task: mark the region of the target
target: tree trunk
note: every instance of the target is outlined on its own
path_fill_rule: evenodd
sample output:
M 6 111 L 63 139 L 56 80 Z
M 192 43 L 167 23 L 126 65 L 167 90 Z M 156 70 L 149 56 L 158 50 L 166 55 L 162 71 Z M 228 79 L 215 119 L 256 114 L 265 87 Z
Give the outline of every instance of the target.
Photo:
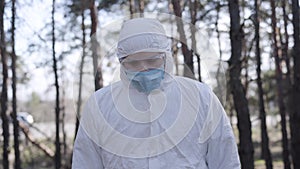
M 135 4 L 134 0 L 129 0 L 129 7 L 130 17 L 132 20 L 133 17 L 134 12 L 135 14 Z
M 242 35 L 240 23 L 239 5 L 238 0 L 229 0 L 230 25 L 231 25 L 230 29 L 231 51 L 231 57 L 229 61 L 229 67 L 230 81 L 231 91 L 233 95 L 234 105 L 237 112 L 238 123 L 239 135 L 240 144 L 239 145 L 239 151 L 241 163 L 243 169 L 254 169 L 254 161 L 253 156 L 254 150 L 251 135 L 252 135 L 251 128 L 251 124 L 249 114 L 248 102 L 246 98 L 244 89 L 240 79 L 241 68 L 241 64 L 242 40 Z
M 260 26 L 260 22 L 259 18 L 260 14 L 259 10 L 259 4 L 260 4 L 259 0 L 255 0 L 255 12 L 256 10 L 255 19 L 255 30 L 256 50 L 256 55 L 257 65 L 256 69 L 257 77 L 257 82 L 259 102 L 259 108 L 261 124 L 261 139 L 262 143 L 261 146 L 262 156 L 265 161 L 265 164 L 267 169 L 271 169 L 273 168 L 272 164 L 272 160 L 271 153 L 269 147 L 269 139 L 267 129 L 266 120 L 266 116 L 264 100 L 263 96 L 264 94 L 261 77 L 261 60 L 260 41 L 260 32 L 259 34 Z
M 294 31 L 293 37 L 294 39 L 293 53 L 294 65 L 293 71 L 294 69 L 294 74 L 293 95 L 293 105 L 294 105 L 292 113 L 290 117 L 291 133 L 291 146 L 293 161 L 294 169 L 296 169 L 300 168 L 300 134 L 299 136 L 300 130 L 300 106 L 299 102 L 300 98 L 300 42 L 299 35 L 300 37 L 299 28 L 300 30 L 299 25 L 300 20 L 299 15 L 299 0 L 292 0 L 292 5 L 293 21 L 292 19 Z
M 178 77 L 179 73 L 179 67 L 178 54 L 178 50 L 179 50 L 177 46 L 177 40 L 172 39 L 172 45 L 173 43 L 172 48 L 172 55 L 174 59 L 175 69 L 175 75 L 177 75 Z
M 282 59 L 284 60 L 286 69 L 286 73 L 284 74 L 283 74 L 285 79 L 283 80 L 286 81 L 286 89 L 284 95 L 286 95 L 287 99 L 286 106 L 288 115 L 291 115 L 293 110 L 293 92 L 292 81 L 290 63 L 290 57 L 292 57 L 288 54 L 289 46 L 289 41 L 288 28 L 287 30 L 288 24 L 288 15 L 286 12 L 286 0 L 281 0 L 282 8 L 284 24 L 284 35 L 283 39 L 285 40 L 281 40 L 282 52 Z
M 192 45 L 191 54 L 192 59 L 194 53 L 197 59 L 198 78 L 198 79 L 201 83 L 201 64 L 200 55 L 198 53 L 197 49 L 196 34 L 195 36 L 196 30 L 196 26 L 197 17 L 198 3 L 197 1 L 191 2 L 193 1 L 189 0 L 189 6 L 191 21 L 190 27 L 191 35 L 191 47 Z
M 174 27 L 174 19 L 173 21 L 170 14 L 170 18 L 171 24 L 170 22 L 171 29 L 170 27 L 171 31 L 170 32 L 172 33 L 171 44 L 171 48 L 172 54 L 174 61 L 175 75 L 179 75 L 179 71 L 178 54 L 178 48 L 177 43 L 178 45 L 178 40 L 173 38 L 174 37 L 173 33 Z M 173 12 L 174 14 L 173 8 L 171 4 L 171 1 L 169 0 L 168 3 L 168 8 L 171 14 Z
M 274 47 L 274 54 L 276 69 L 276 73 L 277 91 L 278 97 L 277 99 L 279 107 L 279 109 L 281 117 L 281 122 L 282 142 L 283 154 L 284 168 L 286 169 L 290 169 L 289 153 L 288 144 L 287 132 L 286 125 L 286 111 L 283 99 L 284 99 L 283 92 L 282 94 L 283 89 L 282 84 L 282 71 L 280 66 L 279 51 L 277 37 L 276 19 L 275 6 L 275 1 L 273 0 L 270 1 L 271 4 L 272 14 L 271 18 L 272 22 L 272 27 Z
M 176 18 L 177 28 L 180 38 L 181 45 L 182 53 L 184 57 L 184 63 L 188 66 L 186 67 L 185 65 L 184 74 L 184 75 L 189 77 L 194 78 L 194 74 L 193 61 L 192 52 L 188 49 L 187 45 L 187 41 L 182 20 L 182 15 L 181 11 L 180 0 L 172 0 L 173 10 L 175 14 L 178 18 Z M 189 75 L 191 74 L 189 73 L 190 71 L 193 75 Z
M 76 113 L 77 113 L 76 123 L 75 132 L 75 137 L 73 138 L 76 138 L 77 133 L 79 126 L 79 122 L 81 109 L 82 101 L 82 84 L 83 72 L 84 62 L 86 54 L 85 48 L 86 46 L 86 42 L 85 21 L 84 10 L 82 10 L 81 15 L 81 19 L 82 37 L 82 55 L 80 64 L 79 81 L 78 97 L 77 102 L 77 109 Z
M 288 26 L 288 16 L 286 12 L 286 0 L 282 0 L 283 19 L 284 21 L 284 38 L 285 42 L 282 42 L 282 54 L 284 59 L 286 63 L 286 67 L 287 71 L 286 73 L 286 77 L 288 81 L 288 85 L 291 86 L 290 68 L 290 58 L 288 54 L 289 45 L 289 37 L 287 28 Z M 292 92 L 291 91 L 289 88 L 288 94 Z
M 215 27 L 217 35 L 218 45 L 218 49 L 219 57 L 218 66 L 215 77 L 216 79 L 217 84 L 216 93 L 219 98 L 222 98 L 223 96 L 223 91 L 226 90 L 227 90 L 225 86 L 223 84 L 222 86 L 222 81 L 226 81 L 226 77 L 223 76 L 226 74 L 222 74 L 221 69 L 222 71 L 222 57 L 221 40 L 221 36 L 220 31 L 218 25 L 219 27 L 219 23 L 220 11 L 221 5 L 219 1 L 217 3 L 216 10 L 217 14 L 216 15 Z M 220 100 L 222 104 L 224 104 L 223 100 Z
M 1 17 L 0 21 L 1 41 L 0 47 L 1 51 L 2 73 L 2 82 L 1 101 L 1 113 L 2 125 L 3 133 L 2 131 L 3 139 L 3 161 L 2 166 L 3 164 L 3 169 L 8 169 L 9 167 L 9 162 L 8 158 L 9 152 L 9 127 L 7 113 L 7 87 L 8 71 L 6 51 L 5 33 L 4 30 L 4 14 L 5 4 L 5 0 L 2 0 L 0 6 L 0 13 Z
M 144 8 L 145 4 L 144 0 L 139 0 L 139 7 L 140 17 L 144 17 L 144 13 L 143 15 L 144 11 Z
M 216 2 L 218 3 L 216 9 L 217 13 L 216 16 L 216 20 L 215 24 L 217 36 L 218 41 L 218 45 L 219 51 L 218 49 L 220 60 L 221 62 L 222 56 L 221 42 L 220 38 L 221 40 L 220 35 L 221 35 L 219 29 L 218 25 L 219 25 L 220 9 L 221 7 L 220 2 Z
M 100 89 L 103 85 L 102 74 L 101 67 L 102 66 L 98 65 L 98 59 L 100 47 L 99 43 L 97 40 L 97 27 L 98 23 L 97 16 L 97 9 L 95 5 L 95 0 L 92 0 L 90 6 L 89 6 L 91 21 L 91 31 L 90 35 L 91 39 L 92 51 L 93 64 L 95 81 L 95 90 L 96 90 Z
M 66 91 L 65 87 L 62 87 L 62 95 L 60 103 L 61 101 L 61 119 L 60 119 L 62 135 L 62 141 L 63 149 L 62 154 L 63 152 L 63 158 L 66 159 L 67 157 L 67 137 L 65 125 L 66 109 L 65 105 L 66 105 L 65 99 L 66 97 L 65 93 Z M 63 71 L 62 69 L 62 75 L 61 73 L 62 80 L 63 78 L 64 79 L 63 74 L 64 69 Z M 67 86 L 63 80 L 62 84 L 63 86 Z
M 15 165 L 14 163 L 15 169 L 20 169 L 21 167 L 21 163 L 19 145 L 19 124 L 17 118 L 17 106 L 16 87 L 17 80 L 16 75 L 16 61 L 15 44 L 15 15 L 16 11 L 15 6 L 15 0 L 12 0 L 12 5 L 11 9 L 12 15 L 12 27 L 11 31 L 12 35 L 11 34 L 12 42 L 12 63 L 11 67 L 12 71 L 12 97 L 13 95 L 12 102 L 12 115 L 14 130 L 13 128 L 14 136 L 14 145 L 15 161 Z
M 58 76 L 57 69 L 57 64 L 55 46 L 55 40 L 56 42 L 55 35 L 55 22 L 54 18 L 55 10 L 55 0 L 53 0 L 52 7 L 52 49 L 53 65 L 53 69 L 55 77 L 55 84 L 56 94 L 55 121 L 56 125 L 55 148 L 55 167 L 56 169 L 60 169 L 61 167 L 61 155 L 60 138 L 60 115 L 59 92 Z

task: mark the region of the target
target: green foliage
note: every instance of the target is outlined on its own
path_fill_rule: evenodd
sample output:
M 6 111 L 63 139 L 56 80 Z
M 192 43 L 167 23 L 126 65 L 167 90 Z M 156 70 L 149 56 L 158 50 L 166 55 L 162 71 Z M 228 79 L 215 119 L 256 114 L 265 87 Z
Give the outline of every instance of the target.
M 41 99 L 38 93 L 34 92 L 32 92 L 31 97 L 31 98 L 28 103 L 28 106 L 33 107 L 41 103 Z

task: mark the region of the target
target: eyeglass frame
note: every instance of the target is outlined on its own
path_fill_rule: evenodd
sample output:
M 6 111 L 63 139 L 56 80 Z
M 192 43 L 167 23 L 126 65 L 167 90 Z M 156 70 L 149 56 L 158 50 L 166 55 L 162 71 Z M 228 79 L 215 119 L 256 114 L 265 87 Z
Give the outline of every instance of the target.
M 165 68 L 166 58 L 166 53 L 163 52 L 156 55 L 142 59 L 132 59 L 132 61 L 128 61 L 128 63 L 132 62 L 136 62 L 156 59 L 162 59 L 163 62 L 158 66 L 156 64 L 154 67 L 154 65 L 147 67 L 147 69 L 146 70 L 159 68 L 159 66 L 164 65 L 163 67 Z M 127 55 L 126 57 L 120 58 L 119 61 L 120 63 L 125 69 L 133 71 L 145 71 L 141 66 L 140 69 L 135 67 L 134 65 L 132 68 L 129 68 L 124 65 L 124 60 L 127 60 L 125 59 L 129 57 Z M 137 65 L 139 65 L 138 63 Z M 136 68 L 133 68 L 134 67 Z

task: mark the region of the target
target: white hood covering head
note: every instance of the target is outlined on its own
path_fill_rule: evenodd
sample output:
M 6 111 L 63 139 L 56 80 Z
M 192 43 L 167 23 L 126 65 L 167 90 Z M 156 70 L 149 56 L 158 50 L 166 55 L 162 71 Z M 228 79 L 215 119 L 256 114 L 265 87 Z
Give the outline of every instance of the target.
M 172 75 L 173 69 L 173 57 L 172 59 L 170 40 L 167 36 L 164 28 L 158 20 L 149 18 L 137 18 L 126 21 L 123 25 L 120 32 L 119 39 L 117 46 L 117 54 L 118 60 L 130 55 L 141 52 L 161 52 L 166 54 L 165 73 L 167 74 L 163 82 L 165 85 L 169 81 Z M 128 86 L 128 80 L 125 75 L 123 67 L 121 65 L 120 76 L 121 80 Z
M 117 55 L 119 59 L 135 53 L 142 52 L 170 52 L 170 45 L 164 29 L 160 22 L 158 20 L 147 18 L 137 18 L 128 21 L 124 23 L 121 29 L 117 50 Z

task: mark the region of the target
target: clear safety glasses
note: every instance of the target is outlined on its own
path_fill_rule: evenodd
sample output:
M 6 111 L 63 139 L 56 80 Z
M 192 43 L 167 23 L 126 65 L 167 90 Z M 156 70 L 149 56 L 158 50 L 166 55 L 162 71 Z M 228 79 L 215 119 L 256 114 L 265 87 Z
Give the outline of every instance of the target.
M 165 53 L 161 53 L 159 54 L 154 56 L 150 56 L 144 57 L 142 56 L 138 58 L 134 58 L 126 57 L 124 59 L 120 59 L 120 62 L 125 69 L 132 71 L 143 71 L 151 69 L 161 68 L 163 65 L 165 61 Z

